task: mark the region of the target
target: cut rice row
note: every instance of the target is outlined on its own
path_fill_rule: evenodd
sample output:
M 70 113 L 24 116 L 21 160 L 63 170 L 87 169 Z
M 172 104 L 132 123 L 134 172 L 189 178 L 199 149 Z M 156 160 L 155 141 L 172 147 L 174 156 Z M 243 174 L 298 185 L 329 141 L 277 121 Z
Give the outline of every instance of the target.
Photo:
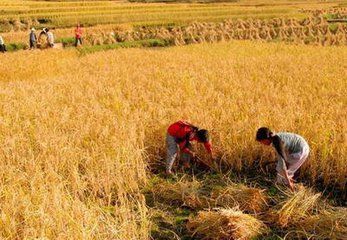
M 189 207 L 195 210 L 200 210 L 196 216 L 191 216 L 187 224 L 187 228 L 193 236 L 203 239 L 252 239 L 269 232 L 269 227 L 275 227 L 285 232 L 289 232 L 286 238 L 291 239 L 313 238 L 316 239 L 343 239 L 347 234 L 347 212 L 345 208 L 334 208 L 321 199 L 321 194 L 315 193 L 312 189 L 299 186 L 295 192 L 284 191 L 275 198 L 271 200 L 275 202 L 271 208 L 269 205 L 270 200 L 265 191 L 257 188 L 253 188 L 242 185 L 230 184 L 222 187 L 214 188 L 210 192 L 203 188 L 203 183 L 196 180 L 190 181 L 182 180 L 175 183 L 170 183 L 166 182 L 160 183 L 160 187 L 154 187 L 153 193 L 159 201 L 171 204 Z

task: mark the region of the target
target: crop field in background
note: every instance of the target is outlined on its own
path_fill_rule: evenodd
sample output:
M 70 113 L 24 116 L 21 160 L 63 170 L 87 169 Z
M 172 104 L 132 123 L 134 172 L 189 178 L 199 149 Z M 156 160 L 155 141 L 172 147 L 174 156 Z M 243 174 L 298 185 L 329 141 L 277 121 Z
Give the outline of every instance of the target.
M 74 50 L 55 50 L 9 53 L 0 57 L 0 77 L 0 154 L 1 196 L 0 235 L 5 239 L 45 237 L 51 239 L 147 239 L 153 224 L 142 190 L 152 175 L 146 171 L 148 164 L 163 162 L 165 155 L 164 135 L 169 123 L 182 118 L 211 130 L 217 158 L 230 166 L 234 173 L 252 168 L 255 159 L 267 162 L 273 158 L 271 152 L 255 142 L 254 135 L 257 128 L 264 125 L 277 130 L 293 131 L 302 135 L 308 140 L 312 151 L 309 160 L 302 168 L 301 178 L 313 184 L 332 186 L 345 190 L 346 178 L 346 75 L 347 51 L 346 47 L 289 46 L 281 43 L 234 42 L 230 43 L 195 45 L 169 48 L 161 50 L 129 49 L 97 53 L 79 57 Z M 282 237 L 290 230 L 284 228 Z M 160 186 L 154 189 L 167 189 Z
M 75 26 L 78 21 L 86 26 L 101 24 L 119 24 L 123 23 L 135 25 L 150 25 L 154 24 L 159 25 L 178 25 L 195 21 L 221 21 L 227 19 L 265 18 L 286 17 L 293 17 L 300 18 L 307 17 L 307 14 L 301 11 L 303 9 L 324 9 L 334 7 L 346 7 L 346 0 L 330 1 L 290 1 L 286 0 L 276 1 L 258 1 L 242 0 L 235 2 L 201 4 L 177 3 L 168 4 L 162 3 L 156 3 L 150 4 L 113 1 L 77 1 L 73 2 L 67 1 L 58 2 L 48 1 L 30 1 L 6 0 L 0 2 L 0 32 L 15 30 L 25 29 L 32 25 L 39 26 L 46 26 L 59 28 Z
M 78 9 L 78 18 L 87 17 L 88 22 L 84 22 L 85 26 L 90 26 L 84 28 L 84 45 L 95 46 L 103 46 L 90 49 L 111 49 L 120 46 L 151 46 L 153 41 L 155 46 L 185 45 L 194 43 L 228 41 L 233 39 L 238 40 L 281 41 L 297 44 L 309 44 L 326 46 L 333 45 L 347 45 L 347 24 L 342 22 L 329 22 L 333 20 L 345 19 L 347 15 L 346 2 L 331 2 L 299 1 L 292 3 L 285 1 L 248 1 L 244 0 L 231 3 L 189 4 L 176 3 L 172 4 L 140 4 L 112 1 L 105 2 L 95 1 L 90 4 L 82 2 L 54 2 L 26 1 L 4 2 L 0 22 L 0 31 L 8 46 L 9 51 L 28 49 L 28 31 L 32 26 L 38 30 L 43 27 L 50 27 L 54 33 L 56 41 L 66 47 L 73 45 L 74 28 L 69 27 L 81 21 L 67 18 L 69 25 L 51 22 L 73 13 L 73 9 Z M 94 23 L 89 21 L 90 13 L 83 12 L 83 8 L 91 8 L 99 13 L 105 14 L 106 10 L 98 9 L 98 4 L 107 5 L 109 9 L 113 8 L 120 10 L 119 14 L 111 13 L 113 17 L 118 16 L 131 18 L 131 21 L 102 22 Z M 134 10 L 138 17 L 152 17 L 156 18 L 157 23 L 143 22 L 137 22 L 136 17 L 130 16 Z M 43 10 L 47 11 L 47 16 L 34 16 L 29 13 Z M 169 21 L 154 16 L 155 12 L 174 19 Z M 194 13 L 184 21 L 180 21 L 181 13 Z M 54 16 L 53 12 L 58 11 L 60 5 L 65 16 Z M 278 14 L 264 15 L 267 11 L 275 12 L 279 10 Z M 17 12 L 13 15 L 9 14 L 14 6 Z M 227 15 L 221 15 L 219 9 L 228 13 Z M 209 19 L 208 14 L 219 19 Z M 106 20 L 108 16 L 103 16 L 102 21 Z M 48 44 L 41 44 L 42 49 Z

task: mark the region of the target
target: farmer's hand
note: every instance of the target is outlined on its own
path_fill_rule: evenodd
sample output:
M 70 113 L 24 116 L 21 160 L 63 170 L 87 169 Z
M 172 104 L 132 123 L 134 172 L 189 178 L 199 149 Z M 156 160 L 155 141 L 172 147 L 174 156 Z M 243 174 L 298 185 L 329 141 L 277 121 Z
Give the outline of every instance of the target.
M 190 167 L 190 163 L 187 161 L 186 160 L 183 164 L 183 166 L 185 169 L 189 169 Z
M 294 192 L 294 184 L 292 179 L 290 179 L 289 182 L 289 186 L 292 192 Z
M 169 176 L 173 176 L 173 174 L 171 170 L 166 170 L 166 175 Z

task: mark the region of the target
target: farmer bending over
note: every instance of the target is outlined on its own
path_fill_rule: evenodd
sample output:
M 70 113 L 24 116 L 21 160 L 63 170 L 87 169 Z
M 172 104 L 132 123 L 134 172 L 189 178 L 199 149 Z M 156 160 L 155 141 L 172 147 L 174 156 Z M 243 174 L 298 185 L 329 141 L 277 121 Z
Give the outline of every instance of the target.
M 208 131 L 204 129 L 200 129 L 197 127 L 184 121 L 179 121 L 170 125 L 168 129 L 166 138 L 167 146 L 166 173 L 170 175 L 172 174 L 172 167 L 177 155 L 179 148 L 182 155 L 181 154 L 185 166 L 188 167 L 189 163 L 191 157 L 195 158 L 195 152 L 192 151 L 192 146 L 190 142 L 193 141 L 197 141 L 204 144 L 205 148 L 210 156 L 211 160 L 213 160 L 213 155 Z
M 256 140 L 265 145 L 272 145 L 275 149 L 277 153 L 277 158 L 278 160 L 276 168 L 277 172 L 277 177 L 276 182 L 280 184 L 284 184 L 289 186 L 294 191 L 294 187 L 293 180 L 294 174 L 301 166 L 306 160 L 309 154 L 309 145 L 302 136 L 293 133 L 281 132 L 275 134 L 265 127 L 263 127 L 258 129 L 256 136 Z

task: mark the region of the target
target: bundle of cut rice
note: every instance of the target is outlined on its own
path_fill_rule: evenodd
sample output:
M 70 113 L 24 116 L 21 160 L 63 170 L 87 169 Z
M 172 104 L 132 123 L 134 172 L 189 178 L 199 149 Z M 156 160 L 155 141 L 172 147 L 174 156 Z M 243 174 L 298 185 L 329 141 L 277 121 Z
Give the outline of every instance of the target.
M 164 182 L 160 183 L 158 186 L 153 188 L 153 193 L 155 197 L 167 203 L 172 204 L 177 204 L 183 206 L 187 206 L 193 208 L 201 208 L 208 207 L 207 198 L 202 196 L 201 191 L 201 183 L 196 180 L 188 181 L 182 180 L 174 183 Z
M 255 213 L 259 213 L 267 209 L 268 205 L 268 198 L 264 191 L 260 189 L 245 186 L 245 185 L 240 184 L 238 185 L 230 185 L 224 188 L 217 189 L 212 191 L 211 196 L 212 201 L 215 206 L 224 207 L 233 207 L 238 206 L 242 210 L 248 212 Z
M 232 240 L 235 239 L 240 240 L 253 239 L 261 235 L 266 233 L 268 229 L 264 223 L 250 215 L 242 213 L 242 211 L 235 209 L 218 209 L 214 211 L 200 211 L 196 217 L 190 218 L 187 224 L 187 229 L 191 232 L 193 236 L 197 236 L 200 239 L 223 240 L 224 239 Z
M 319 205 L 319 199 L 321 195 L 320 193 L 314 193 L 310 188 L 306 188 L 303 186 L 299 186 L 298 190 L 294 193 L 290 192 L 286 192 L 286 199 L 275 206 L 273 210 L 270 211 L 269 216 L 269 220 L 275 224 L 283 228 L 292 225 L 294 225 L 312 215 L 314 211 L 318 209 Z

